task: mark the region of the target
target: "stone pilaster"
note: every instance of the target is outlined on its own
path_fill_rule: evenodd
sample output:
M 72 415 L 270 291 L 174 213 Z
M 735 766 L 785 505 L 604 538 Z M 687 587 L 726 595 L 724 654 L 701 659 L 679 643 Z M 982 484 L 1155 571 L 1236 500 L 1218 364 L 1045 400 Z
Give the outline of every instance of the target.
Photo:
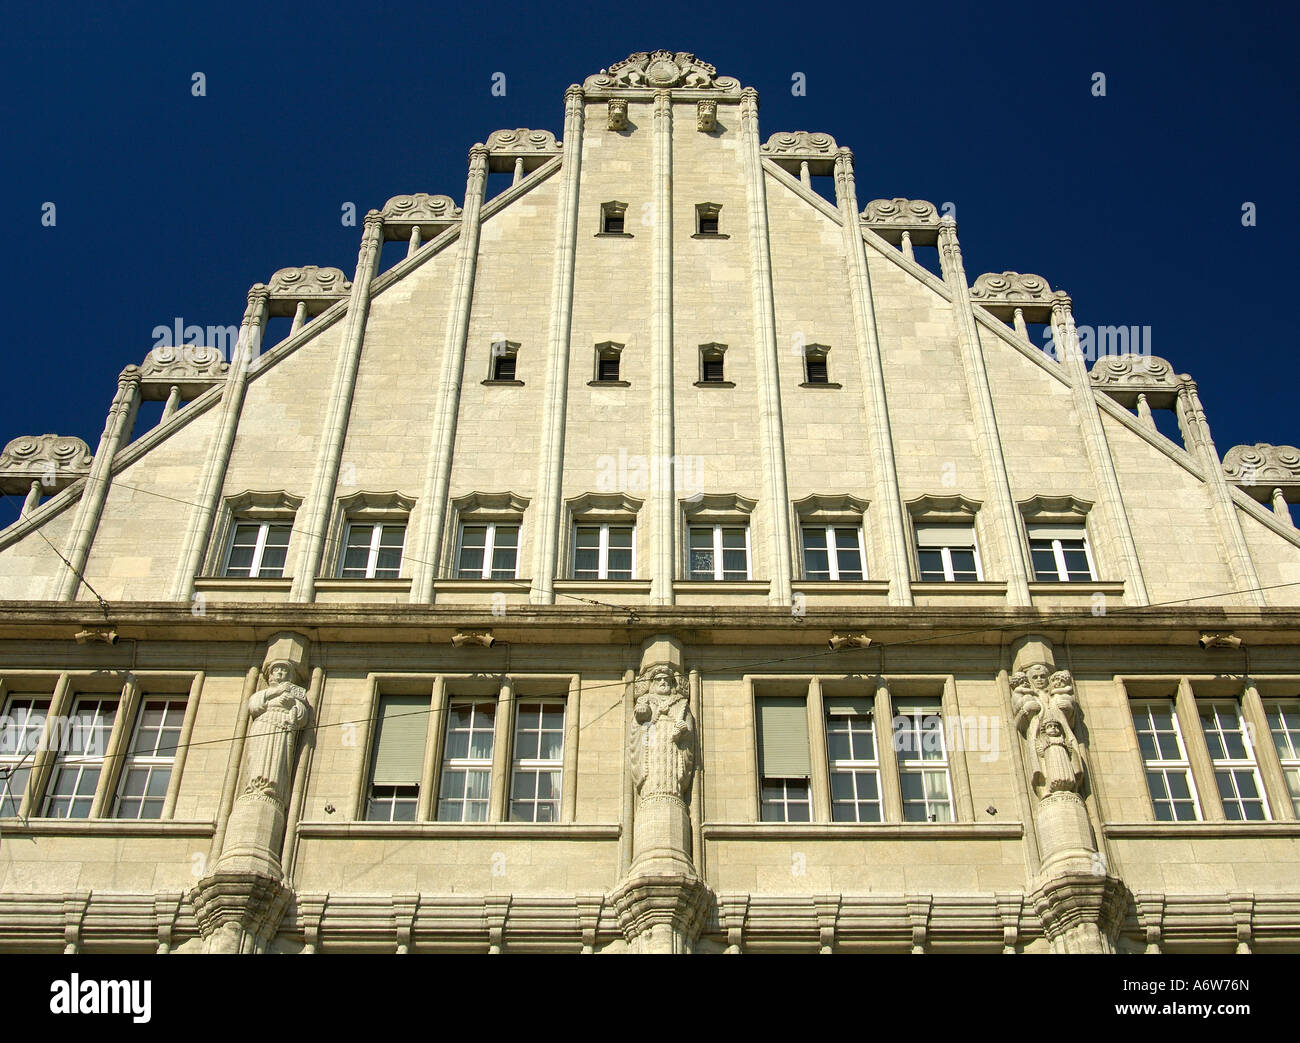
M 982 349 L 970 299 L 970 291 L 959 245 L 955 219 L 945 216 L 940 223 L 938 242 L 942 271 L 951 294 L 961 356 L 984 479 L 990 500 L 987 508 L 993 523 L 987 528 L 1001 537 L 1010 605 L 1030 605 L 1026 556 L 1021 539 Z
M 653 116 L 653 180 L 654 204 L 651 337 L 651 436 L 654 483 L 649 496 L 650 535 L 651 539 L 651 604 L 670 605 L 674 604 L 676 509 L 675 468 L 670 464 L 674 451 L 673 280 L 672 107 L 670 91 L 655 93 Z
M 676 639 L 662 636 L 647 641 L 642 648 L 641 672 L 632 682 L 632 712 L 627 745 L 629 770 L 635 790 L 632 864 L 609 899 L 633 952 L 682 953 L 692 951 L 711 899 L 708 887 L 700 880 L 693 861 L 690 805 L 698 747 L 687 679 L 683 666 L 681 645 Z
M 1125 581 L 1125 599 L 1128 604 L 1145 605 L 1149 602 L 1139 558 L 1120 487 L 1085 360 L 1080 350 L 1069 296 L 1058 291 L 1052 298 L 1052 317 L 1056 341 L 1061 347 L 1063 362 L 1067 368 L 1075 406 L 1082 426 L 1082 433 L 1091 471 L 1096 477 L 1099 493 L 1099 521 L 1119 557 Z M 1148 405 L 1145 418 L 1154 426 Z M 1146 404 L 1143 397 L 1139 405 Z
M 1084 781 L 1084 767 L 1075 733 L 1079 708 L 1070 671 L 1056 669 L 1049 640 L 1031 635 L 1016 641 L 1010 681 L 1015 728 L 1024 743 L 1030 797 L 1042 861 L 1030 895 L 1054 952 L 1112 952 L 1127 892 L 1121 881 L 1109 875 L 1098 848 L 1080 791 Z
M 411 603 L 427 603 L 432 601 L 446 519 L 451 470 L 481 227 L 481 211 L 485 196 L 489 154 L 485 145 L 477 144 L 470 150 L 467 180 L 461 217 L 460 246 L 452 293 L 451 313 L 448 319 L 429 456 L 420 499 L 415 508 L 421 519 L 418 540 L 410 554 L 412 580 L 410 598 Z
M 215 865 L 190 892 L 202 937 L 202 952 L 261 953 L 269 947 L 291 898 L 280 860 L 301 735 L 313 713 L 301 681 L 306 678 L 308 640 L 300 635 L 286 632 L 273 636 L 264 659 L 263 674 L 265 685 L 250 696 L 238 795 L 228 821 Z
M 195 579 L 201 567 L 220 500 L 245 396 L 249 366 L 259 353 L 268 310 L 269 288 L 259 283 L 250 288 L 235 350 L 224 382 L 217 429 L 207 447 L 197 503 L 189 521 L 172 586 L 172 600 L 189 601 L 193 595 Z
M 1245 539 L 1220 458 L 1212 438 L 1205 413 L 1200 401 L 1196 383 L 1186 374 L 1179 376 L 1177 398 L 1178 416 L 1188 451 L 1194 456 L 1204 472 L 1213 514 L 1237 596 L 1243 604 L 1262 606 L 1267 603 Z
M 850 297 L 852 302 L 857 349 L 867 423 L 867 450 L 875 480 L 873 514 L 883 520 L 881 535 L 884 543 L 886 574 L 890 582 L 889 602 L 896 605 L 913 605 L 906 526 L 903 515 L 874 304 L 857 199 L 851 149 L 840 148 L 835 159 L 835 184 L 848 263 Z
M 112 475 L 114 457 L 123 444 L 129 440 L 140 399 L 141 369 L 131 364 L 123 369 L 118 379 L 117 390 L 109 410 L 104 430 L 87 476 L 58 578 L 54 600 L 75 601 L 102 513 Z
M 792 552 L 790 511 L 779 381 L 778 348 L 776 335 L 767 202 L 758 123 L 758 92 L 746 87 L 740 94 L 741 138 L 749 218 L 750 278 L 759 397 L 759 431 L 766 506 L 770 513 L 770 604 L 788 606 L 792 601 Z
M 584 96 L 581 89 L 573 85 L 567 92 L 561 194 L 556 221 L 556 255 L 551 292 L 551 307 L 547 346 L 547 366 L 538 475 L 537 527 L 530 603 L 553 604 L 563 510 L 562 487 L 569 362 L 583 129 Z
M 297 525 L 302 548 L 297 559 L 289 601 L 314 602 L 316 581 L 321 569 L 327 529 L 330 521 L 337 482 L 364 340 L 372 281 L 376 271 L 382 240 L 382 215 L 372 210 L 365 215 L 362 240 L 347 313 L 347 320 L 321 436 L 311 492 L 299 513 Z

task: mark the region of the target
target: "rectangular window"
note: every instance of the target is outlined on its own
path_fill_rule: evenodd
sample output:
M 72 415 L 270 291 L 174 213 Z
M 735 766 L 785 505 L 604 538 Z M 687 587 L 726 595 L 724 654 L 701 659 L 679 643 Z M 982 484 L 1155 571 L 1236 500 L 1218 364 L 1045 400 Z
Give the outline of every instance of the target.
M 563 701 L 523 701 L 517 707 L 510 805 L 510 819 L 516 821 L 553 822 L 559 819 L 562 776 L 565 705 Z
M 962 525 L 917 525 L 916 532 L 918 561 L 921 581 L 972 582 L 983 580 L 973 527 Z
M 1195 786 L 1172 699 L 1133 702 L 1131 708 L 1140 751 L 1143 758 L 1148 787 L 1157 821 L 1195 821 L 1201 818 Z
M 880 822 L 882 818 L 879 764 L 871 701 L 867 699 L 826 699 L 826 732 L 833 821 Z
M 948 822 L 953 820 L 952 788 L 940 698 L 900 700 L 894 707 L 893 740 L 897 756 L 902 797 L 904 822 Z
M 143 700 L 119 784 L 114 817 L 130 819 L 161 819 L 181 733 L 187 700 L 183 698 L 152 698 L 145 696 Z
M 710 526 L 691 526 L 689 532 L 689 550 L 688 573 L 691 580 L 750 580 L 749 530 L 747 526 L 714 525 Z
M 458 556 L 458 577 L 477 579 L 501 578 L 510 579 L 516 578 L 520 526 L 516 523 L 490 523 L 464 524 L 461 528 L 460 548 Z
M 606 208 L 603 212 L 603 231 L 607 234 L 623 234 L 625 227 L 625 214 L 623 210 L 617 210 Z
M 856 527 L 825 525 L 803 527 L 805 578 L 809 580 L 862 580 L 864 576 L 863 563 L 865 559 L 862 528 Z
M 41 815 L 47 818 L 88 818 L 103 769 L 108 740 L 112 730 L 118 707 L 118 698 L 92 695 L 77 698 L 67 721 L 51 731 L 51 745 L 58 751 Z
M 810 355 L 806 355 L 806 382 L 816 384 L 824 384 L 829 382 L 827 357 L 823 355 Z
M 3 719 L 0 723 L 0 817 L 10 817 L 18 815 L 41 735 L 49 711 L 50 699 L 45 695 L 13 694 L 5 701 Z
M 416 817 L 431 703 L 429 696 L 393 695 L 380 697 L 376 722 L 371 783 L 365 814 L 366 821 L 412 822 Z
M 1279 700 L 1267 702 L 1265 709 L 1270 731 L 1287 784 L 1295 814 L 1300 818 L 1300 700 Z
M 1029 525 L 1027 529 L 1029 538 L 1031 555 L 1036 580 L 1047 582 L 1085 582 L 1095 580 L 1096 574 L 1086 533 L 1082 526 L 1047 526 Z
M 1241 715 L 1238 702 L 1233 700 L 1198 701 L 1198 710 L 1215 773 L 1216 782 L 1226 819 L 1230 821 L 1267 821 L 1270 817 L 1252 745 Z
M 237 522 L 232 534 L 224 572 L 226 577 L 255 578 L 282 578 L 292 525 L 285 523 Z
M 406 528 L 403 523 L 354 523 L 348 525 L 340 573 L 341 578 L 356 579 L 390 579 L 399 577 L 401 566 Z
M 573 578 L 578 579 L 633 579 L 633 566 L 634 527 L 630 526 L 601 524 L 575 526 Z
M 447 724 L 437 816 L 439 821 L 480 822 L 487 820 L 489 811 L 494 734 L 497 705 L 495 699 L 479 700 L 454 700 L 450 706 Z
M 617 382 L 619 378 L 619 358 L 616 354 L 612 356 L 602 356 L 598 361 L 598 367 L 597 380 L 604 382 Z
M 811 802 L 810 785 L 811 767 L 806 702 L 800 698 L 774 697 L 759 697 L 755 703 L 759 759 L 761 820 L 776 822 L 811 822 Z
M 514 381 L 516 377 L 516 356 L 503 354 L 494 359 L 492 379 L 498 381 Z

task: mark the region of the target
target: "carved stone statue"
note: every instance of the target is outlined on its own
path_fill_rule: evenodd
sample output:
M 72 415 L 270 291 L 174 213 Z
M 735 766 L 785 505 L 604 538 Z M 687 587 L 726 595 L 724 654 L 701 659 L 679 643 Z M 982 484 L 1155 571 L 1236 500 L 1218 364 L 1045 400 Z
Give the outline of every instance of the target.
M 695 723 L 689 707 L 688 688 L 686 677 L 667 664 L 652 668 L 634 682 L 633 720 L 629 737 L 629 763 L 637 791 L 643 798 L 655 795 L 672 795 L 689 802 L 695 761 Z
M 1082 780 L 1083 770 L 1073 730 L 1077 707 L 1072 677 L 1066 669 L 1051 672 L 1046 664 L 1036 663 L 1011 676 L 1012 700 L 1016 727 L 1026 739 L 1033 759 L 1033 785 L 1039 798 L 1063 791 L 1077 792 Z
M 292 680 L 292 666 L 288 661 L 276 660 L 267 665 L 263 674 L 268 684 L 250 697 L 250 722 L 246 746 L 247 781 L 244 794 L 265 796 L 283 807 L 287 799 L 291 778 L 297 734 L 306 724 L 310 711 L 305 689 Z

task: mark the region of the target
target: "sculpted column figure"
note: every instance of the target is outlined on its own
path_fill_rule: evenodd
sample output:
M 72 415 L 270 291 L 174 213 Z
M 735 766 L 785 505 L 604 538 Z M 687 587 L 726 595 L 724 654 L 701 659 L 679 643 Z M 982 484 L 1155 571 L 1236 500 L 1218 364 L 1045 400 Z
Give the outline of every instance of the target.
M 641 673 L 633 680 L 631 719 L 628 738 L 628 768 L 636 794 L 632 861 L 628 873 L 610 898 L 632 952 L 690 953 L 703 921 L 710 892 L 695 872 L 691 848 L 690 799 L 697 756 L 695 720 L 690 708 L 688 679 L 682 667 L 680 645 L 672 638 L 662 637 L 649 640 L 643 648 Z
M 1051 644 L 1045 638 L 1030 636 L 1017 641 L 1010 683 L 1015 728 L 1023 740 L 1042 861 L 1031 897 L 1054 953 L 1114 952 L 1114 940 L 1123 912 L 1125 886 L 1109 874 L 1096 844 L 1081 791 L 1086 777 L 1075 732 L 1079 710 L 1071 672 L 1055 668 Z
M 288 632 L 273 637 L 263 669 L 264 685 L 249 698 L 247 731 L 237 797 L 226 829 L 223 846 L 215 866 L 191 892 L 206 952 L 253 953 L 265 951 L 275 934 L 290 897 L 279 858 L 284 838 L 286 815 L 292 787 L 300 737 L 312 714 L 304 686 L 306 638 Z

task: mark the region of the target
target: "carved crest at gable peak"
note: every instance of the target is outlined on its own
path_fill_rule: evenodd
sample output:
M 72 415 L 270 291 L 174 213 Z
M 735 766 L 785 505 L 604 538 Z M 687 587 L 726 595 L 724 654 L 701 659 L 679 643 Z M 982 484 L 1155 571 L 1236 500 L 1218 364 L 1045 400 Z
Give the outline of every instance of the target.
M 714 66 L 697 58 L 693 53 L 658 50 L 653 52 L 636 52 L 585 80 L 584 89 L 590 91 L 615 90 L 628 88 L 652 90 L 678 88 L 712 90 L 728 93 L 739 93 L 740 82 L 733 77 L 719 76 Z

